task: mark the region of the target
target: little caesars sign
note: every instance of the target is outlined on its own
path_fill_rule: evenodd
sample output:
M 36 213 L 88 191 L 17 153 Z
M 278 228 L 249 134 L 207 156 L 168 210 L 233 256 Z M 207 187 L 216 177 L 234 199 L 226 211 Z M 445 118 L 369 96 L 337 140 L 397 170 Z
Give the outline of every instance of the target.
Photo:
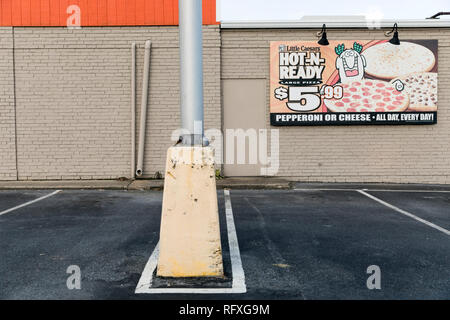
M 331 41 L 329 46 L 321 46 L 314 42 L 272 42 L 270 48 L 270 76 L 271 86 L 270 108 L 272 125 L 395 124 L 435 124 L 437 119 L 437 40 L 425 40 L 402 41 L 401 45 L 395 46 L 386 41 L 348 40 L 344 41 Z

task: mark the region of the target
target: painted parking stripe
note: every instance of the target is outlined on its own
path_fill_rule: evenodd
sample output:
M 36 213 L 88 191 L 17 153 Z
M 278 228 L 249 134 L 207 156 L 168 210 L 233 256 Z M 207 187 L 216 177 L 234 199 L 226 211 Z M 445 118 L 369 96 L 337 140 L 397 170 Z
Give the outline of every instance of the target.
M 58 190 L 49 194 L 36 199 L 25 203 L 12 208 L 8 209 L 4 211 L 0 212 L 0 216 L 11 212 L 19 209 L 30 205 L 35 203 L 53 196 L 61 192 L 63 190 Z
M 416 216 L 415 215 L 411 213 L 401 209 L 384 201 L 362 190 L 356 190 L 360 193 L 371 199 L 400 213 L 411 218 L 416 220 L 444 233 L 447 235 L 450 235 L 450 231 L 443 228 L 428 221 Z
M 233 282 L 232 288 L 238 293 L 245 293 L 246 291 L 245 276 L 243 268 L 242 263 L 236 231 L 232 209 L 230 191 L 228 190 L 224 190 L 226 215 L 228 235 L 228 239 L 230 251 L 230 256 L 232 264 L 232 268 Z
M 392 192 L 409 193 L 407 192 L 414 193 L 450 193 L 450 190 L 417 190 L 413 189 L 409 190 L 405 189 L 367 189 L 337 188 L 295 188 L 294 191 L 358 191 L 358 190 L 378 192 Z
M 153 273 L 157 266 L 158 259 L 159 255 L 159 242 L 158 242 L 147 263 L 141 276 L 137 286 L 135 290 L 135 293 L 146 293 L 146 291 L 150 288 L 151 288 L 153 280 Z
M 145 267 L 137 286 L 135 290 L 135 294 L 169 294 L 180 293 L 203 294 L 231 294 L 246 293 L 245 275 L 242 264 L 237 236 L 232 209 L 230 191 L 228 190 L 224 190 L 227 229 L 230 252 L 230 256 L 232 267 L 232 275 L 233 279 L 231 288 L 152 288 L 153 274 L 156 268 L 159 254 L 159 242 L 156 246 Z

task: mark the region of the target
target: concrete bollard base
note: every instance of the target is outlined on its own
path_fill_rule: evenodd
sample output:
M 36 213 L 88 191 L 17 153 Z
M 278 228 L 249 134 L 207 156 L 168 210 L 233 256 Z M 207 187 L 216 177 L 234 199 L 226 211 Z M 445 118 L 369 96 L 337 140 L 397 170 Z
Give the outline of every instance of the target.
M 160 237 L 160 251 L 157 270 L 157 275 L 163 277 L 223 277 L 223 266 L 220 233 L 213 150 L 209 147 L 179 147 L 175 146 L 168 149 L 166 166 Z

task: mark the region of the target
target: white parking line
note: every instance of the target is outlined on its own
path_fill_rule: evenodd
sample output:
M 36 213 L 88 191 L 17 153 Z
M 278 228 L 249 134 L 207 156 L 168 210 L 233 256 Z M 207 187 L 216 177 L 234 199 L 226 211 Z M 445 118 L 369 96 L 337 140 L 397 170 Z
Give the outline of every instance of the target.
M 45 199 L 55 195 L 62 191 L 63 190 L 57 190 L 47 195 L 36 199 L 25 203 L 12 208 L 8 209 L 4 211 L 0 212 L 0 216 L 11 212 L 19 209 L 30 205 Z
M 443 228 L 428 221 L 416 216 L 413 214 L 401 209 L 382 200 L 362 190 L 356 190 L 360 193 L 375 201 L 384 205 L 404 215 L 416 220 L 429 226 L 442 232 L 447 235 L 450 235 L 450 231 Z
M 135 290 L 135 293 L 147 293 L 147 291 L 151 288 L 153 280 L 153 273 L 157 266 L 158 259 L 159 255 L 159 242 L 158 242 L 147 263 L 141 276 L 137 286 Z
M 391 189 L 359 189 L 333 188 L 295 188 L 294 191 L 356 191 L 360 190 L 372 192 L 400 192 L 409 193 L 407 192 L 416 193 L 450 193 L 450 190 L 415 190 L 399 189 L 395 190 Z
M 229 190 L 224 190 L 227 228 L 228 240 L 230 252 L 230 256 L 232 267 L 232 275 L 233 279 L 231 288 L 152 288 L 153 274 L 156 268 L 159 254 L 159 242 L 156 246 L 145 267 L 137 286 L 135 290 L 136 295 L 145 293 L 150 294 L 189 293 L 194 294 L 231 294 L 246 293 L 245 275 L 242 264 L 237 236 L 235 226 L 231 203 L 231 199 Z
M 232 264 L 232 268 L 233 282 L 232 289 L 234 289 L 235 293 L 245 293 L 246 291 L 245 276 L 242 264 L 239 247 L 235 226 L 231 203 L 231 198 L 229 190 L 224 190 L 225 199 L 226 217 L 227 223 L 228 237 L 230 252 L 230 256 Z
M 356 191 L 356 189 L 352 189 L 338 188 L 295 188 L 292 190 L 297 191 Z

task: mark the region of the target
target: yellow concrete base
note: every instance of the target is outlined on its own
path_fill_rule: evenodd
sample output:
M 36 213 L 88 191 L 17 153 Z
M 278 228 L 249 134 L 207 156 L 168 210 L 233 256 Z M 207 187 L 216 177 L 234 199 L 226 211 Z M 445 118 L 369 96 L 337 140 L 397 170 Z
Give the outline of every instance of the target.
M 223 276 L 223 267 L 217 199 L 213 150 L 209 147 L 172 147 L 168 149 L 165 177 L 161 227 L 160 238 L 160 251 L 157 272 L 157 276 L 168 277 L 194 277 Z

